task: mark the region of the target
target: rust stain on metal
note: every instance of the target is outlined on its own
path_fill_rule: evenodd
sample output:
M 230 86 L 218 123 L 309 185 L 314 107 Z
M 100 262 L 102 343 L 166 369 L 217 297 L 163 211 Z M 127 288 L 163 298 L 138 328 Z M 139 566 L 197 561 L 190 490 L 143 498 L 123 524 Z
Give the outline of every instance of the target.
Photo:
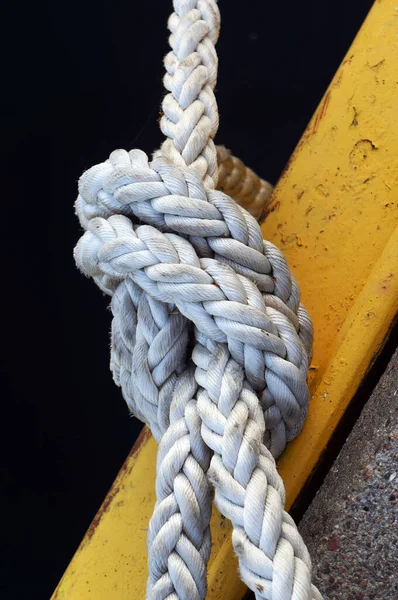
M 124 470 L 130 473 L 132 466 L 131 464 L 130 467 L 127 471 L 127 462 L 131 459 L 136 457 L 139 452 L 141 448 L 151 436 L 151 432 L 148 427 L 144 426 L 125 462 L 122 467 L 121 472 Z
M 349 154 L 349 160 L 351 164 L 355 169 L 362 166 L 367 160 L 373 151 L 378 150 L 378 147 L 374 144 L 372 140 L 368 139 L 359 139 L 354 145 L 352 149 Z
M 336 75 L 336 76 L 335 80 L 331 84 L 333 88 L 337 88 L 339 87 L 341 83 L 343 78 L 344 70 L 342 67 L 339 72 Z
M 103 516 L 108 510 L 114 498 L 119 491 L 122 480 L 127 476 L 132 469 L 134 464 L 133 460 L 140 450 L 143 444 L 148 440 L 151 435 L 150 430 L 146 427 L 144 427 L 141 432 L 127 458 L 123 464 L 114 482 L 101 506 L 90 525 L 87 531 L 84 539 L 82 543 L 84 544 L 90 541 L 98 526 Z
M 351 107 L 353 108 L 354 114 L 353 119 L 350 125 L 350 127 L 354 127 L 358 126 L 358 112 L 355 107 L 356 106 Z
M 294 161 L 294 155 L 292 155 L 287 162 L 281 173 L 279 177 L 280 180 L 288 173 L 292 166 L 292 164 Z
M 327 112 L 328 107 L 330 100 L 331 95 L 331 91 L 329 90 L 326 94 L 322 103 L 320 107 L 315 116 L 312 132 L 313 135 L 317 132 L 319 125 L 321 121 L 325 116 Z
M 378 69 L 380 66 L 384 64 L 385 60 L 385 58 L 383 58 L 375 64 L 370 66 L 368 62 L 367 65 L 370 69 L 375 70 L 373 69 Z
M 275 199 L 268 204 L 266 206 L 263 210 L 263 211 L 259 219 L 259 224 L 263 223 L 267 216 L 271 213 L 277 210 L 280 206 L 280 201 Z
M 354 54 L 351 55 L 343 61 L 341 66 L 345 65 L 346 64 L 347 64 L 351 65 L 352 61 L 353 57 L 354 59 Z
M 120 486 L 116 486 L 114 482 L 99 510 L 95 516 L 89 528 L 86 533 L 85 539 L 84 539 L 83 543 L 90 541 L 101 520 L 102 516 L 106 513 L 114 497 L 120 490 Z

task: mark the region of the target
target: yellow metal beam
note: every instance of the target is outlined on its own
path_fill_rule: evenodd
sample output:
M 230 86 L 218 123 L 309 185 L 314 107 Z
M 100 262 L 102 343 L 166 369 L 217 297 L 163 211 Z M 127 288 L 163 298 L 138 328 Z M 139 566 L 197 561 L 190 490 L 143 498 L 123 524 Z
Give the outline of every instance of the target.
M 289 445 L 278 464 L 287 488 L 288 507 L 292 504 L 314 467 L 328 440 L 387 334 L 398 308 L 398 115 L 396 108 L 398 89 L 398 14 L 396 0 L 377 0 L 303 136 L 274 192 L 270 213 L 263 227 L 264 236 L 282 248 L 300 284 L 303 301 L 313 317 L 315 330 L 315 349 L 310 375 L 312 400 L 307 422 L 300 436 Z M 53 600 L 118 600 L 144 597 L 146 577 L 146 530 L 155 499 L 154 486 L 156 446 L 148 431 L 144 430 L 124 465 L 53 596 Z M 229 525 L 215 510 L 212 521 L 213 545 L 209 571 L 209 599 L 239 600 L 246 590 L 238 578 L 236 561 L 231 546 Z

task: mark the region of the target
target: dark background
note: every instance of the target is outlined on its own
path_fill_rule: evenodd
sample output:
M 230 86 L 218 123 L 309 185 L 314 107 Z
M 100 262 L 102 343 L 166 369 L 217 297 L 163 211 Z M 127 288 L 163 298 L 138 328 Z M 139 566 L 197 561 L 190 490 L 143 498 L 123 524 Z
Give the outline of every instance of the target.
M 71 252 L 81 233 L 73 209 L 78 177 L 88 167 L 105 159 L 113 149 L 139 147 L 150 154 L 162 141 L 157 122 L 162 94 L 162 58 L 167 50 L 166 24 L 171 2 L 155 2 L 71 0 L 33 5 L 12 3 L 2 20 L 2 145 L 8 159 L 1 178 L 2 334 L 2 446 L 3 501 L 1 598 L 49 598 L 142 426 L 129 416 L 119 390 L 113 383 L 108 367 L 110 314 L 107 308 L 108 301 L 92 283 L 77 273 Z M 221 122 L 217 139 L 274 184 L 372 3 L 371 0 L 344 0 L 264 2 L 220 0 L 222 30 L 218 47 L 220 70 L 217 91 Z

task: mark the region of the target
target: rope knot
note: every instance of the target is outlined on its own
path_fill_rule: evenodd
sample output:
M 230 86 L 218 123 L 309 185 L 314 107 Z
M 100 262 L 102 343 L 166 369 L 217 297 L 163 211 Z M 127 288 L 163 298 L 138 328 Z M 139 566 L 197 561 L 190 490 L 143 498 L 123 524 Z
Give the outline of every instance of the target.
M 107 161 L 88 170 L 80 179 L 76 210 L 80 220 L 87 230 L 77 245 L 75 255 L 78 266 L 87 275 L 93 277 L 103 291 L 111 295 L 123 280 L 129 279 L 152 298 L 164 303 L 175 305 L 181 314 L 194 323 L 199 332 L 214 341 L 227 344 L 232 356 L 244 369 L 247 380 L 259 394 L 273 450 L 277 455 L 291 436 L 297 433 L 305 417 L 308 400 L 306 377 L 312 335 L 310 323 L 304 308 L 300 305 L 298 288 L 280 251 L 270 243 L 263 241 L 260 229 L 254 218 L 222 191 L 206 189 L 197 173 L 171 165 L 168 159 L 157 157 L 151 164 L 143 151 L 134 150 L 129 153 L 119 150 L 112 153 Z M 151 225 L 137 224 L 143 221 Z
M 217 57 L 214 46 L 219 34 L 219 16 L 216 0 L 174 0 L 174 11 L 169 20 L 171 52 L 166 56 L 164 84 L 168 92 L 162 103 L 163 115 L 159 124 L 167 138 L 150 162 L 145 152 L 117 150 L 106 161 L 87 170 L 80 179 L 75 211 L 85 232 L 75 248 L 75 263 L 110 297 L 113 316 L 111 336 L 111 370 L 132 413 L 146 423 L 159 443 L 156 488 L 157 501 L 148 531 L 149 576 L 146 596 L 151 600 L 171 598 L 204 600 L 206 593 L 206 567 L 210 553 L 211 482 L 216 489 L 215 504 L 234 524 L 233 542 L 239 556 L 241 577 L 259 598 L 319 600 L 319 594 L 311 584 L 311 565 L 307 550 L 290 517 L 284 511 L 284 488 L 274 463 L 288 440 L 300 431 L 308 408 L 309 394 L 306 379 L 312 344 L 312 324 L 300 300 L 299 289 L 281 252 L 270 242 L 264 241 L 257 220 L 239 204 L 250 206 L 255 215 L 262 214 L 271 189 L 224 148 L 216 149 L 213 140 L 218 128 L 218 112 L 213 90 L 217 79 Z

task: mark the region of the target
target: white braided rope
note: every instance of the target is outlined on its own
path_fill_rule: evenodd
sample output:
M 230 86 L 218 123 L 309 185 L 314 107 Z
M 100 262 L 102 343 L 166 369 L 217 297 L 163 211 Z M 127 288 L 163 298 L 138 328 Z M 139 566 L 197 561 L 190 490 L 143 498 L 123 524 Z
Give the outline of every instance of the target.
M 279 249 L 263 240 L 257 222 L 224 193 L 214 190 L 218 179 L 217 154 L 213 141 L 218 125 L 218 112 L 213 92 L 217 73 L 217 58 L 214 47 L 219 31 L 218 8 L 213 0 L 176 0 L 169 22 L 171 52 L 166 57 L 165 87 L 171 92 L 164 99 L 161 127 L 167 138 L 151 164 L 142 151 L 115 151 L 107 161 L 87 171 L 80 180 L 76 211 L 86 232 L 74 249 L 78 267 L 112 297 L 113 320 L 111 365 L 114 377 L 133 413 L 148 424 L 159 442 L 157 469 L 157 501 L 148 534 L 149 577 L 146 595 L 151 599 L 206 598 L 206 569 L 210 548 L 210 482 L 215 486 L 217 507 L 234 523 L 233 543 L 239 558 L 241 577 L 259 598 L 311 600 L 322 597 L 311 584 L 311 565 L 306 548 L 292 520 L 283 510 L 285 493 L 272 456 L 279 456 L 287 440 L 298 433 L 305 417 L 309 398 L 306 377 L 312 342 L 312 325 L 304 308 L 300 305 L 298 288 Z M 193 334 L 198 342 L 192 354 L 195 370 L 186 351 Z M 233 181 L 234 196 L 246 196 L 248 187 L 239 189 Z M 254 195 L 264 196 L 264 185 L 253 183 Z M 133 225 L 138 220 L 148 225 Z
M 163 116 L 160 122 L 161 130 L 167 137 L 159 152 L 173 164 L 181 168 L 187 167 L 200 175 L 208 189 L 216 187 L 218 175 L 216 150 L 213 140 L 219 125 L 217 104 L 213 92 L 216 83 L 218 68 L 218 60 L 214 46 L 219 36 L 220 22 L 218 7 L 214 0 L 174 0 L 174 11 L 169 19 L 168 26 L 171 33 L 169 40 L 171 50 L 164 59 L 166 74 L 164 78 L 164 85 L 169 92 L 165 97 L 162 104 Z

